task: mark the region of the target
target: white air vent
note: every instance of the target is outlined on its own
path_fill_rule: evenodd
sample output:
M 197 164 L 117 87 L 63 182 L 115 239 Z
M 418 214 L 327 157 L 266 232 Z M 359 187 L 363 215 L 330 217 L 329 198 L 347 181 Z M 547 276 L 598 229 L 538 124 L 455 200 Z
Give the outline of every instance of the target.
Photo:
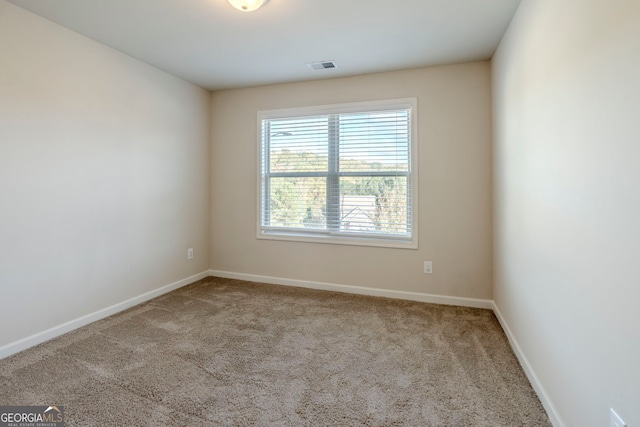
M 308 63 L 307 66 L 312 70 L 316 70 L 333 69 L 337 68 L 336 62 L 332 61 L 319 61 L 321 62 L 316 62 Z

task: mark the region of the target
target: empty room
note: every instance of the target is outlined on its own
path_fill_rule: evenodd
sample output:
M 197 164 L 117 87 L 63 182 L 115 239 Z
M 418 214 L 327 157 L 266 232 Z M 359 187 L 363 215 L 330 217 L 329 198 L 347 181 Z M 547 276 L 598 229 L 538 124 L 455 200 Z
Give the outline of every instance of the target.
M 621 0 L 0 0 L 0 426 L 475 426 L 640 427 L 640 291 L 637 257 L 640 249 L 640 0 Z

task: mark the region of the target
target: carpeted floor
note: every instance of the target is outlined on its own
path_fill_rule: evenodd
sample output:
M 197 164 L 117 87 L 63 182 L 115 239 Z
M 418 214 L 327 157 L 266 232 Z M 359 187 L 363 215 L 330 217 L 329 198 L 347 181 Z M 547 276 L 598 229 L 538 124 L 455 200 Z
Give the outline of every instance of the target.
M 0 361 L 0 405 L 63 405 L 68 426 L 203 426 L 207 425 L 266 426 L 550 426 L 549 420 L 517 361 L 492 311 L 455 307 L 243 282 L 211 277 Z

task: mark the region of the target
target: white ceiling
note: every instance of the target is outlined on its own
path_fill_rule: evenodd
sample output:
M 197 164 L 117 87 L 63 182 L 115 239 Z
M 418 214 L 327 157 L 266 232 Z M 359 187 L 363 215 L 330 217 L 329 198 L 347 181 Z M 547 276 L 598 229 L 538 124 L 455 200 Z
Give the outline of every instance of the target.
M 17 5 L 127 54 L 210 90 L 325 78 L 489 59 L 495 50 L 521 0 L 272 0 L 263 8 L 251 14 L 234 10 L 226 0 L 9 0 Z M 306 62 L 335 60 L 339 69 L 314 71 L 307 68 Z

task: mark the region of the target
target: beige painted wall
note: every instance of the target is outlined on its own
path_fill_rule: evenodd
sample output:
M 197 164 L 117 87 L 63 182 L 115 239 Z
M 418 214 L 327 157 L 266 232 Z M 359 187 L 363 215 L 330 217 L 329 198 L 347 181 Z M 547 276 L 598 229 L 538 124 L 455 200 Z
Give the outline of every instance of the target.
M 640 67 L 640 3 L 636 0 L 524 0 L 494 58 L 495 178 L 495 300 L 565 426 L 609 426 L 609 408 L 613 406 L 630 426 L 640 426 L 640 291 L 637 259 L 640 254 Z
M 0 304 L 0 347 L 208 269 L 209 175 L 209 123 L 210 93 L 0 0 Z M 195 247 L 196 260 L 186 261 L 186 247 Z
M 492 298 L 491 195 L 491 109 L 490 66 L 488 62 L 474 63 L 336 79 L 215 92 L 212 96 L 212 213 L 211 268 L 223 271 L 393 290 L 487 299 Z M 379 248 L 261 240 L 256 239 L 257 179 L 257 111 L 262 110 L 397 98 L 418 97 L 419 171 L 419 250 Z M 423 260 L 433 260 L 434 275 L 423 275 Z

